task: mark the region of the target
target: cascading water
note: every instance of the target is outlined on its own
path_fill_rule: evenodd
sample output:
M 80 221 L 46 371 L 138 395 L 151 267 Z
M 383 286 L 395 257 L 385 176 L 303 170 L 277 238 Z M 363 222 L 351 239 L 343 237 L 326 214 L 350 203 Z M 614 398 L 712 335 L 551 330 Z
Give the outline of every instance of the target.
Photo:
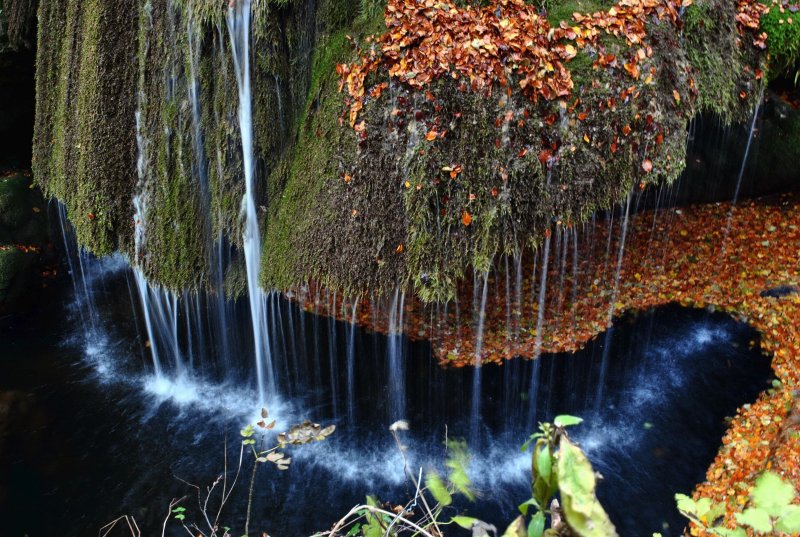
M 471 405 L 471 444 L 477 449 L 480 441 L 480 435 L 482 388 L 483 346 L 484 331 L 486 320 L 486 304 L 488 292 L 488 286 L 489 274 L 485 273 L 482 277 L 482 282 L 480 300 L 480 305 L 477 313 L 478 317 L 476 333 L 476 339 L 473 374 Z
M 542 263 L 540 285 L 538 295 L 538 304 L 536 328 L 534 358 L 534 363 L 532 368 L 531 377 L 529 398 L 530 402 L 529 417 L 529 421 L 531 428 L 536 422 L 538 411 L 538 389 L 541 370 L 541 365 L 539 359 L 541 353 L 546 301 L 547 287 L 547 282 L 551 237 L 548 232 L 545 239 L 542 257 Z
M 625 210 L 620 233 L 618 254 L 614 279 L 614 285 L 610 302 L 607 320 L 607 324 L 609 328 L 606 333 L 606 341 L 603 350 L 599 380 L 597 386 L 597 395 L 595 399 L 598 408 L 602 403 L 609 358 L 611 349 L 611 344 L 613 333 L 613 325 L 612 323 L 616 309 L 616 305 L 620 282 L 620 275 L 624 258 L 625 244 L 627 235 L 630 212 L 631 194 L 629 193 L 626 201 Z
M 394 421 L 406 418 L 406 396 L 405 349 L 403 332 L 405 307 L 405 292 L 398 287 L 393 294 L 389 311 L 389 342 L 388 347 L 389 385 L 389 401 L 390 419 Z
M 268 336 L 266 305 L 266 299 L 259 285 L 261 254 L 260 235 L 257 212 L 253 136 L 250 61 L 250 25 L 251 5 L 250 0 L 242 0 L 231 4 L 228 11 L 227 21 L 239 94 L 239 118 L 243 157 L 243 163 L 246 191 L 242 204 L 245 215 L 245 226 L 243 236 L 243 246 L 246 264 L 248 294 L 253 331 L 259 401 L 265 405 L 267 397 L 273 395 L 276 389 Z
M 354 424 L 356 415 L 355 400 L 355 388 L 356 348 L 356 329 L 358 300 L 354 300 L 350 318 L 349 329 L 347 333 L 346 349 L 347 355 L 347 401 L 348 419 L 350 424 Z

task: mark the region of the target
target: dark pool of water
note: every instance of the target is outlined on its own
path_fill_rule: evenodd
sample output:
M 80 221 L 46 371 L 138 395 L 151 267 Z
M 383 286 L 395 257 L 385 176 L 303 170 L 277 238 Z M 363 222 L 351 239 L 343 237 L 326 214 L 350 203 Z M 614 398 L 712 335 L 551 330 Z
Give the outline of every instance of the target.
M 473 455 L 470 472 L 480 499 L 475 503 L 461 502 L 454 508 L 503 527 L 516 516 L 516 506 L 529 497 L 529 459 L 518 448 L 538 422 L 564 412 L 583 416 L 587 421 L 572 432 L 604 477 L 598 493 L 622 536 L 642 536 L 660 530 L 666 537 L 679 535 L 683 522 L 673 505 L 673 493 L 691 491 L 712 461 L 726 427 L 725 418 L 769 385 L 769 361 L 759 352 L 754 331 L 724 315 L 670 306 L 618 320 L 609 337 L 601 336 L 575 355 L 543 356 L 538 365 L 517 359 L 502 367 L 485 366 L 481 373 L 481 420 L 472 420 L 473 369 L 440 370 L 431 358 L 428 345 L 405 342 L 406 412 L 411 430 L 404 434 L 411 469 L 442 467 L 445 438 L 468 438 Z M 0 336 L 0 535 L 97 535 L 99 527 L 124 513 L 135 517 L 145 535 L 158 535 L 171 499 L 185 496 L 188 518 L 199 521 L 195 491 L 175 476 L 205 488 L 224 470 L 227 444 L 229 469 L 238 458 L 239 431 L 259 410 L 251 385 L 242 381 L 250 367 L 246 358 L 198 357 L 231 374 L 153 380 L 135 338 L 134 324 L 121 321 L 86 340 L 66 294 L 53 293 L 39 315 L 15 326 L 2 325 Z M 327 442 L 292 449 L 293 465 L 286 473 L 265 465 L 258 473 L 251 528 L 278 536 L 301 536 L 325 529 L 368 494 L 402 504 L 414 491 L 403 475 L 403 463 L 389 433 L 387 353 L 390 341 L 385 337 L 357 330 L 349 340 L 349 326 L 304 314 L 285 302 L 277 302 L 273 311 L 287 330 L 290 310 L 296 335 L 283 349 L 292 348 L 281 385 L 284 396 L 270 404 L 282 427 L 305 418 L 339 427 Z M 250 460 L 246 458 L 245 479 L 231 499 L 221 522 L 242 534 Z M 355 344 L 356 369 L 351 389 L 347 389 L 347 343 Z M 609 358 L 605 383 L 598 384 L 603 354 Z M 168 524 L 167 535 L 183 534 L 176 524 Z M 123 303 L 126 295 L 110 292 Z

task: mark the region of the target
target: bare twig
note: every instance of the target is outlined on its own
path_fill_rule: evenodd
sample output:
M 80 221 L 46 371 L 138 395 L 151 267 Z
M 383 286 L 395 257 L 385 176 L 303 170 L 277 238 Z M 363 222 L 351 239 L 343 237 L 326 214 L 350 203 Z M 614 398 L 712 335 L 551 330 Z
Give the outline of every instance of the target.
M 121 521 L 125 521 L 129 531 L 133 537 L 141 537 L 141 532 L 134 518 L 127 515 L 123 515 L 105 525 L 99 530 L 98 535 L 101 537 L 106 537 L 116 526 Z
M 167 510 L 167 514 L 164 520 L 162 527 L 162 537 L 166 536 L 165 535 L 167 522 L 168 522 L 171 514 L 174 507 L 182 502 L 187 496 L 183 496 L 182 498 L 176 499 L 171 500 Z
M 340 529 L 347 525 L 349 518 L 355 514 L 359 514 L 360 511 L 366 511 L 377 514 L 387 515 L 395 521 L 399 521 L 406 527 L 416 531 L 421 537 L 437 537 L 437 534 L 432 534 L 425 528 L 400 515 L 394 513 L 374 506 L 366 505 L 362 504 L 354 507 L 341 519 L 338 521 L 330 531 L 321 535 L 328 535 L 335 537 Z

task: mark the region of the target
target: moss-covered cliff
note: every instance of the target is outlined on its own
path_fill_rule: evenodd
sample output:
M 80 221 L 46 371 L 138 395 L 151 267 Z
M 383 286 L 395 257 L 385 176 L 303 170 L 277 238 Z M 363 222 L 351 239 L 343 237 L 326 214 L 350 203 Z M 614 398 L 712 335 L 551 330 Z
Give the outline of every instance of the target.
M 393 75 L 385 64 L 369 72 L 357 130 L 348 125 L 354 98 L 340 92 L 336 64 L 351 64 L 389 41 L 367 38 L 385 33 L 383 3 L 376 0 L 252 0 L 253 104 L 263 259 L 263 285 L 284 288 L 312 279 L 348 291 L 383 291 L 401 284 L 413 284 L 424 299 L 445 299 L 467 266 L 485 271 L 495 253 L 538 245 L 553 221 L 578 221 L 620 199 L 637 183 L 675 179 L 684 166 L 687 121 L 699 110 L 712 110 L 729 121 L 746 119 L 761 91 L 765 56 L 753 43 L 758 31 L 742 24 L 742 2 L 700 0 L 685 9 L 668 2 L 644 2 L 654 9 L 670 8 L 671 18 L 655 11 L 642 16 L 643 38 L 634 44 L 625 33 L 605 31 L 575 47 L 575 56 L 563 61 L 573 86 L 559 98 L 533 100 L 511 75 L 509 88 L 489 85 L 477 91 L 450 76 L 433 78 L 422 87 Z M 241 243 L 242 157 L 237 113 L 238 98 L 226 19 L 228 2 L 213 0 L 123 0 L 111 3 L 94 0 L 42 0 L 39 7 L 36 127 L 33 173 L 47 193 L 65 202 L 82 245 L 99 255 L 118 250 L 128 253 L 150 278 L 175 289 L 212 286 L 238 271 L 235 256 L 232 267 L 221 267 L 213 254 L 219 241 Z M 571 13 L 607 15 L 612 4 L 573 0 L 551 3 L 548 21 L 554 28 L 580 26 Z M 451 6 L 460 17 L 477 9 L 461 4 Z

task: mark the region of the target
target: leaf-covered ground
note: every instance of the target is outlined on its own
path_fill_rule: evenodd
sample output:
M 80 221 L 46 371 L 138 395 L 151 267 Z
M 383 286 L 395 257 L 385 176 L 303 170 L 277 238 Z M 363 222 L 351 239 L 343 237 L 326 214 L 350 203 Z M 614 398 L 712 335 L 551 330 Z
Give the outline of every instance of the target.
M 484 299 L 482 275 L 460 284 L 458 301 L 445 305 L 424 305 L 410 298 L 405 303 L 403 330 L 414 339 L 429 339 L 442 365 L 459 367 L 472 364 L 476 359 L 477 326 L 484 324 L 480 361 L 500 363 L 512 356 L 534 357 L 541 352 L 575 351 L 607 328 L 613 316 L 629 310 L 641 310 L 672 302 L 727 311 L 760 331 L 762 350 L 772 356 L 772 366 L 780 383 L 737 411 L 719 453 L 695 494 L 728 503 L 730 513 L 742 510 L 757 474 L 771 468 L 800 488 L 800 397 L 792 395 L 800 386 L 800 293 L 792 291 L 800 287 L 800 196 L 787 196 L 738 204 L 715 204 L 630 214 L 621 263 L 619 258 L 624 217 L 619 211 L 612 220 L 601 219 L 574 231 L 568 223 L 555 224 L 540 252 L 549 247 L 546 293 L 541 298 L 542 253 L 520 259 L 499 258 L 487 280 L 484 323 L 474 314 Z M 320 290 L 308 289 L 295 295 L 307 309 L 348 319 L 354 302 L 333 298 Z M 389 312 L 386 301 L 359 301 L 356 322 L 382 332 L 388 332 Z M 784 296 L 764 296 L 762 292 L 779 288 Z M 540 299 L 545 308 L 539 320 Z

